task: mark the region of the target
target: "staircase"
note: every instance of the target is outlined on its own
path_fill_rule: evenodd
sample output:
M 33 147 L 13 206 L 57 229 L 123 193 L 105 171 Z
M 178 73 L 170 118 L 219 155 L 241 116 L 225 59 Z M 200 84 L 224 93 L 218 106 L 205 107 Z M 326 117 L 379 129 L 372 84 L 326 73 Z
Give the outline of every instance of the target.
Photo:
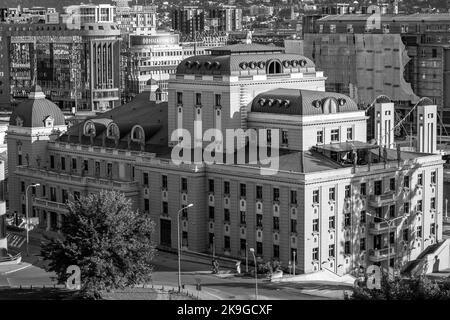
M 439 255 L 439 253 L 447 248 L 447 250 L 449 249 L 450 241 L 446 240 L 429 246 L 422 252 L 419 255 L 415 260 L 408 262 L 402 270 L 401 273 L 404 276 L 408 276 L 408 277 L 420 275 L 425 273 L 429 273 L 429 263 L 433 260 L 436 255 Z

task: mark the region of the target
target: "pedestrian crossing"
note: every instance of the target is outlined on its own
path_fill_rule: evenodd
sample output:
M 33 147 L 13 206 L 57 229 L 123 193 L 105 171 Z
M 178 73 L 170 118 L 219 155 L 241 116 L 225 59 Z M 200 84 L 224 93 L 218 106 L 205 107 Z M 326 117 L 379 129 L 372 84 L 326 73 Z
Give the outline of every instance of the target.
M 12 247 L 19 248 L 25 243 L 26 239 L 25 237 L 15 234 L 8 233 L 7 236 L 7 242 L 9 247 Z

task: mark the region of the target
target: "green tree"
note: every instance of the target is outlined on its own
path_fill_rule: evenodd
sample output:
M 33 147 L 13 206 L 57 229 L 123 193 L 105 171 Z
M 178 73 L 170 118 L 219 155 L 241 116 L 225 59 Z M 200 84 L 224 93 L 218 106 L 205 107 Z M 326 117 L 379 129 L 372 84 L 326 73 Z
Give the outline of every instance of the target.
M 154 231 L 154 223 L 147 214 L 132 210 L 130 201 L 121 193 L 110 191 L 102 191 L 97 194 L 93 194 L 68 202 L 68 210 L 61 230 L 62 234 L 61 239 L 54 238 L 42 247 L 41 253 L 45 260 L 50 260 L 46 271 L 54 271 L 57 275 L 58 281 L 64 283 L 69 276 L 66 272 L 67 266 L 76 265 L 81 269 L 81 293 L 85 296 L 93 298 L 100 298 L 100 292 L 106 290 L 122 289 L 129 286 L 146 283 L 151 280 L 152 268 L 152 261 L 155 251 L 155 247 L 151 238 Z

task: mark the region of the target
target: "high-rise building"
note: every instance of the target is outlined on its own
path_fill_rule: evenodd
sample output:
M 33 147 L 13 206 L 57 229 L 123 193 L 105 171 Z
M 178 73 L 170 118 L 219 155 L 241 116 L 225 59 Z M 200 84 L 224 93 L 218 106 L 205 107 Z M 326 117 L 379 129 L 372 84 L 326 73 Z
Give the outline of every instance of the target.
M 193 34 L 197 32 L 201 32 L 205 31 L 205 27 L 206 23 L 207 13 L 205 9 L 195 6 L 185 6 L 173 9 L 171 14 L 172 26 L 173 30 L 181 32 L 183 34 Z
M 222 5 L 208 10 L 207 24 L 209 28 L 209 31 L 223 32 L 238 31 L 242 30 L 242 9 L 235 6 L 226 5 Z

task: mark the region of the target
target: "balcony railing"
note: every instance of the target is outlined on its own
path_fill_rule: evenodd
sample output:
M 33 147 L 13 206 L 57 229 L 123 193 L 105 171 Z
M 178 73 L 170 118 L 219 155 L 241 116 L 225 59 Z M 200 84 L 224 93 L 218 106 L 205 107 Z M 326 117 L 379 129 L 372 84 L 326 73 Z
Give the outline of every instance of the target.
M 369 206 L 376 207 L 381 207 L 396 201 L 395 195 L 395 191 L 390 191 L 381 195 L 370 195 L 368 202 Z
M 67 206 L 66 204 L 52 201 L 42 198 L 34 198 L 33 201 L 33 206 L 50 210 L 61 212 L 66 212 L 68 211 Z
M 390 256 L 391 258 L 394 257 L 395 253 L 395 248 L 396 247 L 392 246 L 389 248 L 377 249 L 373 249 L 369 250 L 369 260 L 373 262 L 379 262 L 388 259 L 388 253 L 390 249 Z

